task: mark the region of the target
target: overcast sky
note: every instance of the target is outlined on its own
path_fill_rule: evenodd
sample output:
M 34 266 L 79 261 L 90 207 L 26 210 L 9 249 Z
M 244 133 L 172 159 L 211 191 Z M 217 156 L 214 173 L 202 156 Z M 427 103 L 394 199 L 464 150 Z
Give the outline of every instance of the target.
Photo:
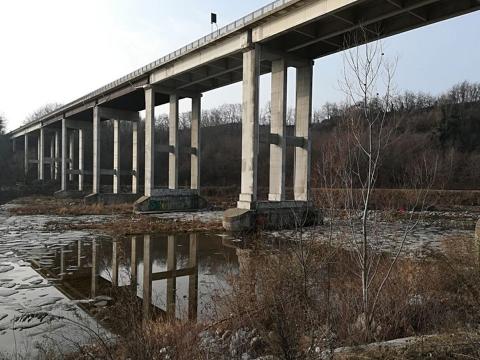
M 124 75 L 210 32 L 210 12 L 217 12 L 220 27 L 268 3 L 268 1 L 256 0 L 229 1 L 225 0 L 76 0 L 0 0 L 0 112 L 7 117 L 9 130 L 19 126 L 26 116 L 40 106 L 49 102 L 67 103 Z M 386 56 L 399 58 L 396 82 L 398 90 L 423 91 L 438 94 L 458 82 L 465 80 L 480 81 L 480 11 L 389 38 L 385 40 Z M 315 61 L 314 107 L 318 108 L 327 101 L 340 101 L 344 95 L 338 90 L 338 81 L 342 66 L 342 55 L 336 54 Z M 207 108 L 225 103 L 242 101 L 239 84 L 204 94 L 202 107 Z M 262 81 L 261 103 L 268 101 L 269 78 L 265 76 Z M 293 101 L 291 93 L 288 101 Z

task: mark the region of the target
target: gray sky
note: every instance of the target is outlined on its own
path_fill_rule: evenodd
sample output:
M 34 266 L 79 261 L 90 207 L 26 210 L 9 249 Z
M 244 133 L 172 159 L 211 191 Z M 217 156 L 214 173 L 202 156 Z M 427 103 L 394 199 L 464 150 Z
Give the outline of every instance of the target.
M 48 102 L 67 103 L 152 61 L 210 32 L 209 13 L 217 12 L 220 27 L 268 3 L 262 0 L 223 1 L 217 0 L 76 0 L 1 0 L 0 6 L 0 111 L 7 117 L 9 130 L 19 126 L 26 116 L 40 106 Z M 438 94 L 461 80 L 480 81 L 480 11 L 389 38 L 384 43 L 386 56 L 399 58 L 395 82 L 399 91 L 407 90 L 422 91 Z M 338 101 L 343 99 L 343 94 L 337 89 L 342 67 L 341 53 L 317 60 L 315 64 L 314 107 L 318 108 L 327 101 Z M 238 84 L 204 94 L 203 107 L 208 108 L 225 103 L 241 101 L 240 85 Z M 268 101 L 269 77 L 264 75 L 261 84 L 261 103 Z M 294 101 L 289 90 L 289 102 Z

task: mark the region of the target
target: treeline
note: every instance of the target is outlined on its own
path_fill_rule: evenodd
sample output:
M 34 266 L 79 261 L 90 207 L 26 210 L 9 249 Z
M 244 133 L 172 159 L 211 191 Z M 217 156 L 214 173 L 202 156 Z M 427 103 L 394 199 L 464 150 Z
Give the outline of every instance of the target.
M 384 188 L 393 188 L 405 186 L 405 182 L 420 161 L 430 163 L 436 170 L 434 187 L 454 189 L 480 189 L 480 83 L 462 82 L 439 96 L 409 92 L 393 97 L 388 109 L 389 123 L 396 128 L 394 139 L 384 154 L 377 185 Z M 241 169 L 241 104 L 226 104 L 216 108 L 202 111 L 201 181 L 203 186 L 239 186 Z M 323 161 L 334 145 L 346 140 L 348 135 L 343 125 L 350 109 L 343 104 L 328 103 L 313 113 L 312 138 L 312 176 L 314 185 L 321 186 Z M 180 114 L 180 134 L 179 185 L 188 186 L 190 179 L 190 112 Z M 259 170 L 258 181 L 261 188 L 268 187 L 269 155 L 268 139 L 270 116 L 269 104 L 261 110 L 260 123 Z M 104 169 L 111 169 L 113 165 L 113 130 L 111 121 L 102 122 L 101 162 Z M 120 130 L 121 152 L 121 167 L 125 170 L 130 170 L 132 153 L 131 124 L 122 121 Z M 156 152 L 156 186 L 166 186 L 168 179 L 168 152 Z M 156 117 L 156 142 L 159 146 L 168 144 L 168 119 L 166 115 Z M 139 126 L 139 141 L 140 183 L 143 184 L 143 171 L 144 125 L 142 121 Z M 91 134 L 86 133 L 85 168 L 91 171 L 92 163 Z M 293 150 L 291 146 L 287 150 L 287 186 L 292 187 Z M 8 140 L 2 139 L 1 156 L 3 170 L 11 158 Z M 292 136 L 294 129 L 294 109 L 289 109 L 287 114 L 288 122 L 287 132 Z M 101 181 L 106 184 L 111 184 L 112 176 L 105 176 Z M 10 181 L 11 175 L 5 180 L 5 171 L 0 174 L 0 182 Z M 123 184 L 130 184 L 130 175 L 125 175 L 122 179 Z M 16 146 L 21 151 L 21 143 Z M 35 156 L 33 147 L 31 157 Z

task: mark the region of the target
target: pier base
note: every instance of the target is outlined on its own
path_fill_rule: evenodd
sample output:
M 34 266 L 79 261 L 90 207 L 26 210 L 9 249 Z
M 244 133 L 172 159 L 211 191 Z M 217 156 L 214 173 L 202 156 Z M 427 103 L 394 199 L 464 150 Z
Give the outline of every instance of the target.
M 84 200 L 86 205 L 97 204 L 109 205 L 118 204 L 133 203 L 139 199 L 140 195 L 136 194 L 128 193 L 115 194 L 111 193 L 99 193 L 97 194 L 91 194 L 85 197 Z
M 189 211 L 191 211 L 208 208 L 208 202 L 197 193 L 199 191 L 187 189 L 179 189 L 175 190 L 169 189 L 155 189 L 150 197 L 143 196 L 136 201 L 134 207 L 136 212 L 142 213 L 157 212 Z

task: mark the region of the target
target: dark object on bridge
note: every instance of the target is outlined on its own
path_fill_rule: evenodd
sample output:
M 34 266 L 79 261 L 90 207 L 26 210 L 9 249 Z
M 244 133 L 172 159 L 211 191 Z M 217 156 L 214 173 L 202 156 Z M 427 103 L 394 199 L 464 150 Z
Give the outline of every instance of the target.
M 213 13 L 211 13 L 211 24 L 217 24 L 217 14 Z

